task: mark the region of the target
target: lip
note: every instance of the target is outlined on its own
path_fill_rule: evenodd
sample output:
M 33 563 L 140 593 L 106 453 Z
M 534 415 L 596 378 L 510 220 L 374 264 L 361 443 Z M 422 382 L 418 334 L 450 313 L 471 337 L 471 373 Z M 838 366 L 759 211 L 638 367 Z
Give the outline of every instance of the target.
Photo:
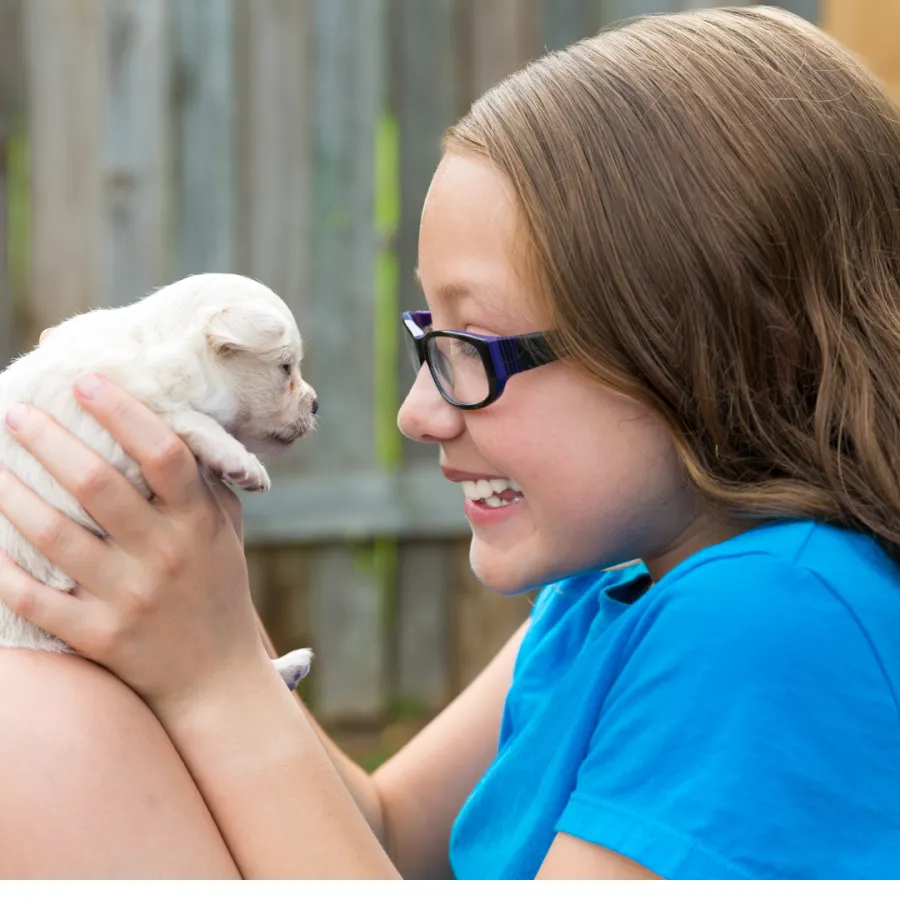
M 443 466 L 441 466 L 441 470 L 445 478 L 451 482 L 458 483 L 465 481 L 475 481 L 507 478 L 506 476 L 495 474 L 474 473 Z
M 519 513 L 519 508 L 525 499 L 503 506 L 494 508 L 480 505 L 467 498 L 464 504 L 464 512 L 472 526 L 490 526 L 504 523 Z

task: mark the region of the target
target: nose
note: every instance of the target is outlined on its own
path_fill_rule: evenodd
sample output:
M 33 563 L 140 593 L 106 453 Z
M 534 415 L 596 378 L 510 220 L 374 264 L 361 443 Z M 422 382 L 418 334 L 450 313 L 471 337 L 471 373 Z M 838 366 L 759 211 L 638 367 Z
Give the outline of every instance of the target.
M 398 413 L 398 427 L 405 436 L 416 441 L 429 443 L 449 441 L 459 436 L 464 428 L 464 418 L 460 410 L 446 402 L 440 395 L 426 366 L 422 366 L 413 384 Z
M 314 416 L 318 411 L 319 405 L 318 407 L 317 397 L 313 397 L 311 405 L 311 412 Z

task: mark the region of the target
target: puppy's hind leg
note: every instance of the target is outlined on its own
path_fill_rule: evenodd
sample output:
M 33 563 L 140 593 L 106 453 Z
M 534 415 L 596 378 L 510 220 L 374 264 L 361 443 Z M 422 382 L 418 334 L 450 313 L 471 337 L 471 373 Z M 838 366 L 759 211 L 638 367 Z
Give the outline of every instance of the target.
M 210 417 L 192 410 L 183 410 L 162 415 L 171 428 L 184 440 L 199 462 L 211 472 L 233 486 L 247 491 L 258 492 L 268 491 L 272 485 L 269 476 L 259 459 Z

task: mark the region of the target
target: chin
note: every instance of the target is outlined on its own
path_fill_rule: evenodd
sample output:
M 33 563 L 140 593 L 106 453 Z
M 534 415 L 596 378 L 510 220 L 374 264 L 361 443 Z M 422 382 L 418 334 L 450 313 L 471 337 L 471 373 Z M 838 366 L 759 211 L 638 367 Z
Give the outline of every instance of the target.
M 554 579 L 541 577 L 534 564 L 534 557 L 524 552 L 525 548 L 521 547 L 517 553 L 515 549 L 508 551 L 500 551 L 479 541 L 477 537 L 473 537 L 470 547 L 469 561 L 473 572 L 480 582 L 490 590 L 500 595 L 509 596 L 516 595 L 540 586 Z
M 245 446 L 249 450 L 254 453 L 270 456 L 275 455 L 288 449 L 295 443 L 296 439 L 289 440 L 271 435 L 265 435 L 263 436 L 244 436 L 238 438 Z

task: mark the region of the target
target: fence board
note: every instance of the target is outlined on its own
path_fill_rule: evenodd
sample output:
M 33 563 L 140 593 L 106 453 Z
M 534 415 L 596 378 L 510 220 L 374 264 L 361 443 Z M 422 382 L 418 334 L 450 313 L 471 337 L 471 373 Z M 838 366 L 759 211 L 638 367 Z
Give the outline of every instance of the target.
M 171 140 L 169 110 L 169 8 L 166 0 L 107 0 L 104 17 L 107 60 L 103 189 L 105 204 L 103 247 L 106 292 L 97 299 L 105 305 L 115 306 L 127 304 L 169 281 L 167 243 L 170 223 L 169 204 L 170 158 Z
M 291 308 L 305 336 L 312 337 L 312 258 L 311 228 L 314 122 L 312 117 L 313 85 L 313 3 L 290 0 L 234 0 L 235 28 L 236 155 L 237 200 L 236 219 L 236 266 L 241 273 L 259 279 L 278 293 Z M 309 464 L 308 440 L 267 464 L 277 482 L 279 473 L 304 471 Z
M 77 311 L 85 311 L 107 295 L 103 270 L 102 185 L 101 181 L 104 87 L 104 7 L 100 0 L 70 0 L 62 5 L 55 0 L 28 0 L 25 6 L 25 36 L 27 63 L 30 164 L 31 232 L 29 270 L 29 317 L 26 343 L 35 343 L 40 330 Z
M 8 184 L 8 138 L 0 129 L 0 369 L 4 369 L 16 354 L 16 326 L 12 300 L 12 288 L 9 269 Z
M 315 182 L 314 292 L 319 301 L 313 315 L 314 346 L 309 349 L 310 373 L 320 397 L 322 428 L 312 447 L 319 473 L 348 473 L 373 466 L 373 305 L 377 248 L 374 230 L 375 213 L 374 156 L 376 132 L 383 109 L 385 88 L 384 67 L 386 8 L 382 0 L 316 0 L 315 7 Z M 322 716 L 347 719 L 377 715 L 385 708 L 385 653 L 382 579 L 377 575 L 371 551 L 331 547 L 321 549 L 311 580 L 313 624 L 317 644 L 316 707 Z
M 784 2 L 774 4 L 780 6 L 814 23 L 818 22 L 820 17 L 820 0 L 784 0 Z
M 682 6 L 679 0 L 608 0 L 603 4 L 604 24 L 614 24 L 638 16 L 659 13 L 664 13 L 676 11 Z
M 261 280 L 278 293 L 290 307 L 305 334 L 311 331 L 309 316 L 312 283 L 310 238 L 312 145 L 312 4 L 281 0 L 234 0 L 231 42 L 233 46 L 233 124 L 222 115 L 215 126 L 221 131 L 232 128 L 227 140 L 234 138 L 234 185 L 225 189 L 236 190 L 233 258 L 222 265 Z M 244 518 L 250 547 L 248 558 L 256 569 L 266 571 L 266 579 L 258 578 L 255 601 L 280 653 L 294 646 L 291 624 L 299 608 L 306 615 L 309 602 L 308 581 L 303 552 L 293 546 L 263 546 L 255 537 L 253 510 Z M 286 478 L 300 478 L 307 465 L 305 444 L 274 461 L 266 460 L 276 488 L 265 500 L 275 500 L 277 515 L 303 519 L 306 499 L 284 491 Z M 300 536 L 283 528 L 276 543 L 294 545 Z M 227 80 L 224 58 L 218 67 L 217 83 L 221 92 Z M 264 506 L 260 520 L 271 526 L 272 508 Z M 220 159 L 220 179 L 227 175 L 228 161 Z M 216 27 L 219 34 L 228 31 L 223 22 Z
M 600 4 L 595 0 L 542 0 L 540 7 L 540 44 L 541 52 L 562 49 L 574 42 L 595 32 L 600 26 L 599 18 L 595 25 Z
M 21 0 L 0 0 L 0 369 L 4 368 L 19 350 L 10 259 L 10 206 L 9 202 L 10 148 L 13 130 L 21 123 L 22 82 L 21 21 Z
M 473 99 L 539 54 L 541 50 L 539 40 L 539 12 L 535 0 L 478 0 L 470 5 L 468 12 L 469 29 L 468 38 L 471 46 L 469 91 Z
M 235 268 L 234 77 L 234 10 L 232 0 L 170 0 L 175 44 L 173 101 L 175 122 L 175 154 L 178 239 L 176 269 L 177 277 L 203 272 L 231 272 Z
M 417 262 L 419 220 L 428 186 L 439 159 L 442 132 L 456 120 L 460 102 L 460 75 L 457 50 L 459 4 L 453 0 L 440 0 L 424 5 L 414 0 L 401 0 L 395 6 L 396 46 L 393 63 L 399 131 L 399 165 L 401 173 L 401 212 L 397 246 L 400 308 L 421 308 L 424 301 L 412 278 Z M 440 544 L 412 542 L 400 546 L 395 618 L 397 629 L 396 689 L 401 696 L 435 710 L 449 697 L 452 633 L 450 620 L 452 549 Z M 432 466 L 436 482 L 438 475 L 438 447 L 404 441 L 403 452 L 405 461 Z M 449 500 L 447 507 L 461 533 L 468 531 L 458 490 L 443 488 L 439 495 Z M 400 385 L 404 396 L 413 380 L 406 345 L 400 346 Z M 429 493 L 429 507 L 436 497 Z

